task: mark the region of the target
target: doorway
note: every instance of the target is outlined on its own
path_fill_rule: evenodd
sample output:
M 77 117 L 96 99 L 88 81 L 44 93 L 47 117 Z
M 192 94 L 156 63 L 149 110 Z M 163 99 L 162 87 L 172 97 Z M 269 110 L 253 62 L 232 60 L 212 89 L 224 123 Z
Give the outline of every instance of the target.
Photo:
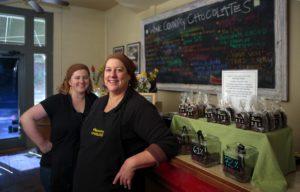
M 19 125 L 18 120 L 19 120 L 18 107 L 18 66 L 19 58 L 14 58 L 10 57 L 6 58 L 2 57 L 0 59 L 0 140 L 5 139 L 16 138 L 20 137 Z
M 42 14 L 38 14 L 31 10 L 7 6 L 0 6 L 0 23 L 4 28 L 0 32 L 0 60 L 1 64 L 0 79 L 0 153 L 10 152 L 34 146 L 32 142 L 25 134 L 18 122 L 19 116 L 36 103 L 53 93 L 53 13 L 46 12 Z M 38 85 L 43 84 L 43 87 Z
M 23 143 L 22 134 L 19 123 L 20 108 L 19 101 L 20 101 L 19 96 L 19 89 L 20 85 L 19 76 L 19 70 L 22 60 L 22 56 L 19 54 L 2 53 L 0 56 L 0 145 L 0 149 L 5 149 L 13 147 L 22 147 Z

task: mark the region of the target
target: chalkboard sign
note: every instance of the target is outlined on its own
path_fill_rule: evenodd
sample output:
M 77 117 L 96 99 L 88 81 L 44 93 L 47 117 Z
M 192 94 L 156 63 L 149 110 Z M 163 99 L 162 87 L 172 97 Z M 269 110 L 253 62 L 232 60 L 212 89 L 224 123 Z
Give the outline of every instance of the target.
M 286 26 L 285 21 L 281 17 L 286 15 L 285 8 L 286 5 L 279 4 L 279 0 L 274 1 L 266 0 L 237 0 L 215 1 L 196 1 L 183 7 L 176 9 L 155 17 L 143 20 L 143 43 L 144 53 L 143 57 L 146 70 L 151 71 L 155 68 L 159 68 L 159 73 L 157 81 L 159 89 L 181 91 L 194 89 L 211 90 L 215 91 L 220 89 L 222 70 L 254 69 L 258 69 L 258 79 L 259 95 L 269 96 L 274 94 L 284 100 L 287 98 L 286 82 Z
M 223 161 L 224 167 L 226 167 L 232 169 L 236 171 L 240 171 L 240 164 L 238 160 L 225 155 L 224 154 Z

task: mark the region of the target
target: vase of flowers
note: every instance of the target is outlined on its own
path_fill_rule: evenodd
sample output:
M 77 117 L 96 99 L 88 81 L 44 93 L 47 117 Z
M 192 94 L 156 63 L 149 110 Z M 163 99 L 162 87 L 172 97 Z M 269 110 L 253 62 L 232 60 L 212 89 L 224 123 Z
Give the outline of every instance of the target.
M 149 72 L 148 78 L 151 86 L 150 87 L 149 92 L 157 92 L 156 81 L 158 73 L 159 72 L 157 68 L 156 68 L 151 72 Z
M 142 72 L 139 74 L 137 74 L 138 85 L 136 90 L 139 92 L 149 92 L 149 90 L 151 86 L 149 80 L 148 82 L 147 74 L 146 72 Z
M 94 65 L 92 65 L 91 68 L 91 76 L 93 84 L 93 90 L 96 95 L 100 97 L 101 96 L 106 94 L 107 92 L 106 88 L 104 87 L 100 77 L 104 70 L 104 65 L 100 65 L 100 66 L 96 72 L 96 69 Z
M 157 92 L 156 81 L 156 79 L 158 74 L 158 70 L 156 67 L 155 69 L 147 74 L 146 72 L 142 72 L 139 74 L 137 74 L 138 86 L 136 90 L 139 92 Z

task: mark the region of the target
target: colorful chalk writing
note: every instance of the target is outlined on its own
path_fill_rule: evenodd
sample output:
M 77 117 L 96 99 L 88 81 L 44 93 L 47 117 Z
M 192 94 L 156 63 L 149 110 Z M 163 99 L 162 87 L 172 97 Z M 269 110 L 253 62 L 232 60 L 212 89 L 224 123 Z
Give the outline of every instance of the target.
M 172 83 L 214 85 L 220 85 L 222 70 L 235 69 L 258 69 L 259 82 L 258 88 L 275 88 L 275 64 L 274 1 L 264 0 L 260 0 L 258 5 L 255 0 L 226 0 L 195 8 L 161 19 L 156 20 L 150 23 L 144 25 L 144 37 L 146 70 L 152 71 L 155 68 L 159 68 L 160 74 L 157 80 L 158 83 Z

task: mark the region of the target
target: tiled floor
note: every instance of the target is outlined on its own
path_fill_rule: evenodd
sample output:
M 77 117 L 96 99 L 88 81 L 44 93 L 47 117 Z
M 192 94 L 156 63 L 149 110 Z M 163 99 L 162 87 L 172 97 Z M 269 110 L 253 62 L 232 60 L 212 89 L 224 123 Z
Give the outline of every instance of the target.
M 3 192 L 43 192 L 42 186 L 41 186 L 39 178 L 39 157 L 30 154 L 26 152 L 26 153 L 22 152 L 21 154 L 5 155 L 0 155 L 0 191 Z

